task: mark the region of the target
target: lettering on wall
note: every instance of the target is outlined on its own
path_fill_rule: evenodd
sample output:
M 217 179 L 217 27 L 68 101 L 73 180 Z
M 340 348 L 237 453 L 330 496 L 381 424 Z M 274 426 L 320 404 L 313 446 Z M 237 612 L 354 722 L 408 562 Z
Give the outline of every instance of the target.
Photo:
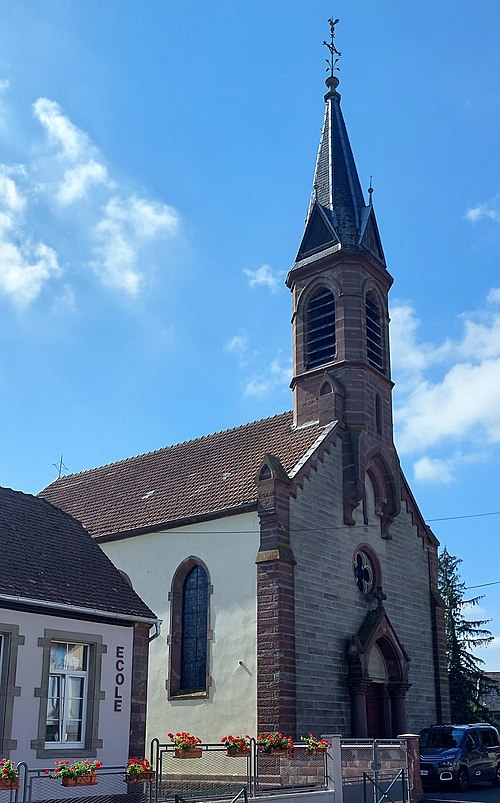
M 122 712 L 123 698 L 121 691 L 121 688 L 125 681 L 124 668 L 125 670 L 124 651 L 124 646 L 117 646 L 116 651 L 116 662 L 115 667 L 116 671 L 115 680 L 114 705 L 114 712 Z

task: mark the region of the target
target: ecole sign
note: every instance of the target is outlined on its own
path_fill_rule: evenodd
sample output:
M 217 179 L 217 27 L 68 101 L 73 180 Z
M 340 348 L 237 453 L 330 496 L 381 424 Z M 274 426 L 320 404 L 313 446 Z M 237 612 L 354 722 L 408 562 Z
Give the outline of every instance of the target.
M 114 705 L 114 712 L 122 712 L 123 698 L 121 692 L 121 688 L 125 682 L 125 678 L 123 671 L 125 667 L 124 656 L 124 646 L 117 646 L 116 651 L 116 662 L 115 667 L 116 671 L 115 680 Z

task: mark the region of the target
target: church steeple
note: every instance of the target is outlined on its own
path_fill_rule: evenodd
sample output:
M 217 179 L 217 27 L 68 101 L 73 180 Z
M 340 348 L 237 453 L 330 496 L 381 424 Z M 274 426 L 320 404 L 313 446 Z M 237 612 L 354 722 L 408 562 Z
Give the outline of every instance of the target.
M 297 260 L 326 248 L 336 247 L 351 250 L 367 250 L 385 268 L 385 261 L 372 204 L 366 205 L 360 183 L 340 104 L 341 97 L 337 90 L 339 81 L 335 74 L 336 63 L 341 55 L 334 45 L 335 26 L 339 20 L 330 20 L 331 42 L 324 42 L 330 51 L 329 66 L 330 74 L 326 81 L 325 112 L 305 230 L 297 256 Z
M 287 284 L 293 295 L 293 327 L 294 343 L 292 388 L 294 395 L 294 419 L 297 427 L 316 420 L 323 424 L 338 421 L 337 432 L 342 433 L 344 461 L 344 520 L 353 525 L 353 511 L 365 497 L 366 476 L 370 475 L 385 531 L 400 507 L 398 458 L 393 444 L 392 385 L 390 371 L 388 293 L 393 280 L 387 269 L 372 203 L 365 202 L 340 105 L 335 65 L 340 55 L 334 43 L 336 21 L 330 20 L 331 41 L 325 43 L 330 52 L 325 114 L 305 229 L 295 262 L 287 277 Z

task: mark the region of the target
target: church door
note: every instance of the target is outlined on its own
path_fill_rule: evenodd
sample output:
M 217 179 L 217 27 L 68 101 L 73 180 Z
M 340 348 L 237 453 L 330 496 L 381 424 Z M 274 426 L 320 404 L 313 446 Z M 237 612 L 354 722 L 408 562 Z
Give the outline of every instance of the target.
M 367 729 L 369 738 L 385 738 L 387 731 L 385 717 L 385 706 L 384 683 L 371 682 L 368 687 L 366 696 L 367 716 Z

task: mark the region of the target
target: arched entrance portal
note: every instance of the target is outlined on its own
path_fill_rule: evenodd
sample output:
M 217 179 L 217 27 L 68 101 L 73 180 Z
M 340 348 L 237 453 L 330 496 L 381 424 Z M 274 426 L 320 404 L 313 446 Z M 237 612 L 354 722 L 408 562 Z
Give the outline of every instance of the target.
M 352 725 L 352 737 L 389 738 L 407 732 L 405 699 L 408 688 L 408 657 L 398 640 L 383 608 L 368 613 L 357 634 L 352 638 L 348 648 L 348 682 L 351 695 Z

